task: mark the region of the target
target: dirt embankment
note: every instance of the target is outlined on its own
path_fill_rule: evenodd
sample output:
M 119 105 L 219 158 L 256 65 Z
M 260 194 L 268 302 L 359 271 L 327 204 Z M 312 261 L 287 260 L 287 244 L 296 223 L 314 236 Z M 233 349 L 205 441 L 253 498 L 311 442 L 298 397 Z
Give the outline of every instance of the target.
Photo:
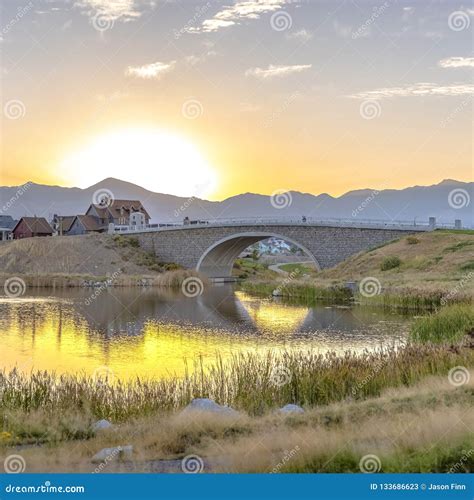
M 47 286 L 51 285 L 76 286 L 83 284 L 84 280 L 91 279 L 103 280 L 109 278 L 119 285 L 136 284 L 141 278 L 153 282 L 162 277 L 165 271 L 175 270 L 179 267 L 174 264 L 159 262 L 155 256 L 141 249 L 136 238 L 98 234 L 91 235 L 35 238 L 17 240 L 0 245 L 0 277 L 20 276 L 30 285 Z

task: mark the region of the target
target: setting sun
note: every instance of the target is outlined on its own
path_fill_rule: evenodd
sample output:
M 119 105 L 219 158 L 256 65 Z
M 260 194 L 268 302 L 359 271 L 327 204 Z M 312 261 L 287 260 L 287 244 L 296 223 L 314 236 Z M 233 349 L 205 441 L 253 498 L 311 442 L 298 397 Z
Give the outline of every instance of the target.
M 80 149 L 68 155 L 59 168 L 61 174 L 73 180 L 74 185 L 86 187 L 107 177 L 121 178 L 140 185 L 146 185 L 151 190 L 181 196 L 205 196 L 212 193 L 217 183 L 216 173 L 207 162 L 195 145 L 180 136 L 157 129 L 148 129 L 132 128 L 115 131 L 98 137 Z

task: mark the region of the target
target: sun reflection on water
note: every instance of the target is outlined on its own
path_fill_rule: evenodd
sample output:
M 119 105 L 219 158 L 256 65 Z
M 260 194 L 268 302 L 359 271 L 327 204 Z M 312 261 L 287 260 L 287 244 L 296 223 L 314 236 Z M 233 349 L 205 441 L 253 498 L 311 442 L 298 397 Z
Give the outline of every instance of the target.
M 385 317 L 373 318 L 373 314 L 357 315 L 347 310 L 288 305 L 270 300 L 262 300 L 240 292 L 232 292 L 223 299 L 222 291 L 212 292 L 195 300 L 155 292 L 139 295 L 122 291 L 118 297 L 109 292 L 100 297 L 94 305 L 86 308 L 79 292 L 62 292 L 63 297 L 34 297 L 0 302 L 0 369 L 10 370 L 16 367 L 21 371 L 46 370 L 61 373 L 81 373 L 92 375 L 105 366 L 117 379 L 154 378 L 183 374 L 187 363 L 191 368 L 196 360 L 202 359 L 204 365 L 214 363 L 218 355 L 224 360 L 238 353 L 277 351 L 292 349 L 325 351 L 350 349 L 359 350 L 377 346 L 385 339 L 394 338 L 386 335 L 393 323 Z M 366 331 L 359 330 L 362 322 Z

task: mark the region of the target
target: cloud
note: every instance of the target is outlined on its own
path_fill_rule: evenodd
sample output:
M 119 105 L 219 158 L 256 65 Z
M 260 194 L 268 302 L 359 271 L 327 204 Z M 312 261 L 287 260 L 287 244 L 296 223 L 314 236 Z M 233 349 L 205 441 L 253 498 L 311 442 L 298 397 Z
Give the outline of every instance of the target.
M 474 57 L 449 57 L 451 58 L 446 58 L 440 61 L 439 61 L 438 65 L 443 68 L 451 68 L 470 67 L 474 67 Z
M 192 66 L 205 62 L 208 59 L 217 55 L 217 52 L 214 50 L 210 50 L 198 56 L 194 55 L 187 56 L 184 58 L 185 62 Z
M 214 32 L 224 28 L 238 24 L 243 20 L 255 20 L 260 18 L 263 14 L 281 9 L 288 0 L 237 0 L 233 6 L 226 6 L 215 14 L 212 18 L 204 20 L 200 27 L 190 29 L 189 31 L 196 32 Z
M 167 63 L 161 62 L 156 62 L 140 66 L 128 66 L 125 72 L 126 75 L 138 78 L 147 79 L 160 79 L 164 74 L 168 73 L 173 70 L 176 64 L 176 61 L 171 61 Z
M 313 34 L 309 31 L 305 29 L 301 29 L 301 30 L 289 33 L 286 36 L 287 39 L 294 39 L 299 40 L 305 42 L 313 38 Z
M 461 83 L 459 84 L 455 84 L 441 85 L 433 83 L 417 83 L 398 87 L 384 88 L 358 93 L 348 96 L 348 97 L 360 99 L 379 99 L 397 97 L 422 96 L 460 96 L 474 93 L 474 85 Z
M 100 13 L 102 18 L 111 21 L 118 21 L 127 22 L 140 17 L 141 13 L 138 9 L 137 0 L 75 0 L 74 6 L 84 9 L 86 14 L 92 17 Z
M 311 68 L 312 66 L 310 63 L 305 65 L 269 65 L 269 67 L 265 69 L 263 68 L 252 68 L 248 69 L 245 73 L 246 76 L 253 76 L 260 79 L 269 79 L 277 77 L 284 77 L 292 74 L 299 73 Z

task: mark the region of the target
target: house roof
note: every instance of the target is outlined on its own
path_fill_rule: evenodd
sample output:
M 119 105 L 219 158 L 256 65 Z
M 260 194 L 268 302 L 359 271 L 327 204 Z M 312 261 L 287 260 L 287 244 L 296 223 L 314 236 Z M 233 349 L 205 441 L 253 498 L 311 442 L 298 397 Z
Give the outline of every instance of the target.
M 0 227 L 4 228 L 5 229 L 10 229 L 14 228 L 17 222 L 17 221 L 13 219 L 10 215 L 0 215 Z
M 17 223 L 13 229 L 13 233 L 21 223 L 24 222 L 27 228 L 33 233 L 48 234 L 52 234 L 52 229 L 46 219 L 42 217 L 22 217 Z
M 58 228 L 59 231 L 65 232 L 69 231 L 73 223 L 76 216 L 60 216 L 58 222 L 58 226 L 59 226 L 60 223 L 62 227 L 63 228 L 59 227 Z
M 98 231 L 102 229 L 97 222 L 96 218 L 92 216 L 86 215 L 78 215 L 74 218 L 77 219 L 87 232 L 88 231 Z
M 146 218 L 150 218 L 148 213 L 139 200 L 113 200 L 111 204 L 107 206 L 102 206 L 98 204 L 93 205 L 95 208 L 99 217 L 106 217 L 109 212 L 115 220 L 121 216 L 120 212 L 122 207 L 127 213 L 139 211 L 145 214 Z

